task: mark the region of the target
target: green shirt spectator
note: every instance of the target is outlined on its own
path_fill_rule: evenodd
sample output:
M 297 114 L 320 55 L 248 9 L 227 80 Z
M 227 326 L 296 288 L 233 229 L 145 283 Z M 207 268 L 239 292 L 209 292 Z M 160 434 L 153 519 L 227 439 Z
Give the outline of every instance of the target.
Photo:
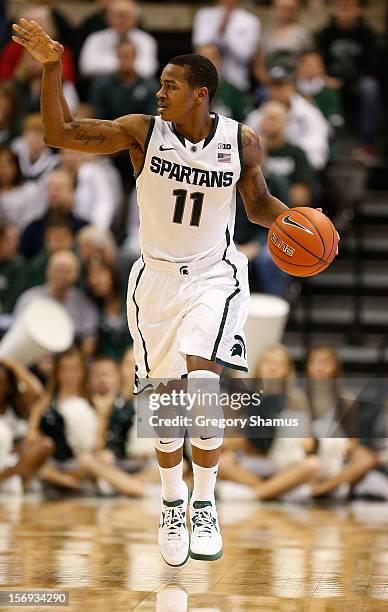
M 216 95 L 212 104 L 212 110 L 218 113 L 231 118 L 239 122 L 243 122 L 248 114 L 253 108 L 253 103 L 250 95 L 240 90 L 226 80 L 221 80 Z
M 129 114 L 137 113 L 144 114 L 154 114 L 156 110 L 156 101 L 155 94 L 158 89 L 158 85 L 155 80 L 140 78 L 135 71 L 134 62 L 136 55 L 134 45 L 127 40 L 120 43 L 117 49 L 117 53 L 119 60 L 119 71 L 114 74 L 96 78 L 92 86 L 90 94 L 90 101 L 95 108 L 97 117 L 110 120 Z
M 278 175 L 287 179 L 289 186 L 300 183 L 310 185 L 312 181 L 313 175 L 312 169 L 303 150 L 302 149 L 287 142 L 276 148 L 267 149 L 267 156 L 265 160 L 265 167 L 270 174 Z
M 311 50 L 306 52 L 299 57 L 297 68 L 297 88 L 298 92 L 311 102 L 315 103 L 331 126 L 333 131 L 344 124 L 342 100 L 339 90 L 334 88 L 330 85 L 332 81 L 326 74 L 323 60 L 318 51 Z
M 328 87 L 324 86 L 313 95 L 313 100 L 333 128 L 341 127 L 344 123 L 342 103 L 341 97 L 338 91 Z
M 283 178 L 288 184 L 288 202 L 291 207 L 309 206 L 311 201 L 314 172 L 305 152 L 299 147 L 288 142 L 285 135 L 288 118 L 288 111 L 284 104 L 277 101 L 270 101 L 261 106 L 262 117 L 260 127 L 260 134 L 265 149 L 264 168 L 268 174 Z
M 43 285 L 46 281 L 46 270 L 50 256 L 56 252 L 63 250 L 73 250 L 73 238 L 71 225 L 65 217 L 58 215 L 48 220 L 44 235 L 44 248 L 37 253 L 28 263 L 28 277 L 26 280 L 26 288 L 34 287 L 39 285 Z

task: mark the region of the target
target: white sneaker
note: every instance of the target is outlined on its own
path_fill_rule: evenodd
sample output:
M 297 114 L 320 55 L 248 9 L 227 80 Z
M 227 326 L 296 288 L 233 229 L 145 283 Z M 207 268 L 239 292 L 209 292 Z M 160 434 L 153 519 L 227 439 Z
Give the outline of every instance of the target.
M 214 560 L 219 559 L 222 555 L 222 540 L 218 520 L 218 515 L 214 504 L 210 501 L 195 501 L 190 506 L 191 540 L 190 538 L 190 557 L 195 559 L 204 560 Z
M 188 499 L 188 491 L 186 486 L 186 491 L 185 498 L 170 502 L 162 499 L 161 506 L 160 522 L 158 534 L 158 542 L 162 557 L 169 566 L 181 566 L 187 561 L 189 554 L 189 535 L 186 522 Z

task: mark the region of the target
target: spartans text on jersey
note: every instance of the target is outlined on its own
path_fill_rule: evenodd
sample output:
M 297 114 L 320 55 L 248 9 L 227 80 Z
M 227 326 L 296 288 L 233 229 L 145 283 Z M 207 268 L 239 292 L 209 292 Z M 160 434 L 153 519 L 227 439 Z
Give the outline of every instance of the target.
M 179 182 L 185 182 L 192 185 L 210 187 L 230 187 L 233 182 L 234 171 L 212 171 L 200 169 L 183 165 L 153 156 L 150 163 L 150 170 L 154 173 Z

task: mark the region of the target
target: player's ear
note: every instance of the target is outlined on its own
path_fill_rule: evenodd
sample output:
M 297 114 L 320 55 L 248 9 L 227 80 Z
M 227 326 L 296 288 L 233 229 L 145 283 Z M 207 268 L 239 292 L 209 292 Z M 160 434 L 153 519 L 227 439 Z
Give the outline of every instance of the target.
M 208 98 L 208 91 L 207 87 L 202 87 L 198 89 L 197 98 L 198 96 L 198 101 L 202 103 Z

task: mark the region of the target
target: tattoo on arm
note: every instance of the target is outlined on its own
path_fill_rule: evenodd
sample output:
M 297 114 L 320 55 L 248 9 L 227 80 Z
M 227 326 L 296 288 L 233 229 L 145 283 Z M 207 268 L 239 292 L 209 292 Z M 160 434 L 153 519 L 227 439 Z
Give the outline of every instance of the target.
M 77 130 L 74 136 L 74 140 L 79 141 L 81 141 L 85 146 L 89 144 L 91 142 L 93 142 L 98 145 L 98 144 L 102 145 L 107 139 L 107 137 L 100 133 L 101 134 L 91 134 L 86 131 L 82 130 Z
M 81 121 L 73 120 L 70 125 L 74 129 L 84 128 L 91 127 L 98 127 L 105 126 L 110 127 L 114 126 L 112 121 L 104 120 L 89 119 L 85 119 Z
M 96 134 L 88 132 L 88 127 L 92 127 L 95 128 L 101 126 L 101 121 L 95 120 L 85 120 L 81 122 L 79 121 L 72 121 L 70 125 L 75 131 L 74 140 L 82 142 L 85 147 L 92 142 L 98 145 L 102 145 L 107 140 L 107 136 L 106 136 L 100 132 Z M 112 127 L 112 121 L 104 122 L 104 126 Z
M 262 152 L 262 147 L 261 149 L 260 141 L 257 135 L 253 135 L 245 130 L 245 132 L 243 129 L 242 138 L 242 142 L 243 148 L 250 147 L 252 146 L 255 149 L 260 152 Z
M 257 169 L 256 173 L 252 176 L 250 181 L 251 185 L 252 193 L 257 202 L 260 202 L 261 200 L 269 195 L 269 192 L 267 184 L 261 170 Z
M 259 136 L 256 133 L 253 129 L 243 124 L 242 131 L 242 144 L 244 156 L 244 161 L 246 165 L 252 165 L 261 164 L 263 156 L 263 152 Z

